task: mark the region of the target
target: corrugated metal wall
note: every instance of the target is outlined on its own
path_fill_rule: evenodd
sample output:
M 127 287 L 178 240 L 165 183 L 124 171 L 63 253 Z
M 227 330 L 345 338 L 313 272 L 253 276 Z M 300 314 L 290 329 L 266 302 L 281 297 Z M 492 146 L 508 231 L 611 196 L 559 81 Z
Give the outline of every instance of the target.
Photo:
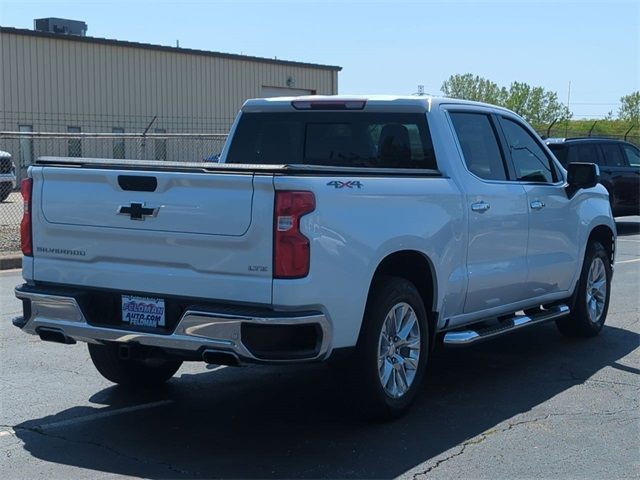
M 83 132 L 108 131 L 119 126 L 129 132 L 141 131 L 157 115 L 153 128 L 164 129 L 168 132 L 225 132 L 245 99 L 260 96 L 262 86 L 287 87 L 287 78 L 295 78 L 295 88 L 312 90 L 320 94 L 337 94 L 337 70 L 281 64 L 197 54 L 56 38 L 10 33 L 5 30 L 0 35 L 0 120 L 3 130 L 17 130 L 19 124 L 33 125 L 34 131 L 66 131 L 68 126 L 80 126 Z

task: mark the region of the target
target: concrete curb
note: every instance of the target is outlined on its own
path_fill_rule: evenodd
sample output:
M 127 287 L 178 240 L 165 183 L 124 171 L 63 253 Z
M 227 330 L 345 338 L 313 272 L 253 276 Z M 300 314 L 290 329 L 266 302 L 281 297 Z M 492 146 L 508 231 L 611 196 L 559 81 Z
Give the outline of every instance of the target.
M 0 270 L 7 270 L 12 269 L 21 268 L 22 264 L 22 254 L 10 254 L 8 255 L 0 255 Z

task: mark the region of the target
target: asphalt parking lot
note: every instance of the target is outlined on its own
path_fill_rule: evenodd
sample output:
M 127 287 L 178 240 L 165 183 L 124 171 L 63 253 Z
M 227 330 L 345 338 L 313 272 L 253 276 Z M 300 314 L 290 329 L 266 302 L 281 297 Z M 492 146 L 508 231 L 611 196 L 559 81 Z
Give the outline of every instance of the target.
M 131 395 L 103 380 L 92 366 L 84 343 L 70 346 L 44 343 L 15 329 L 9 321 L 21 311 L 12 289 L 21 280 L 18 271 L 0 272 L 0 387 L 0 450 L 3 478 L 100 478 L 123 477 L 170 478 L 215 477 L 238 478 L 534 478 L 638 478 L 640 474 L 640 217 L 629 217 L 618 223 L 619 243 L 608 322 L 600 336 L 586 341 L 561 338 L 552 323 L 527 329 L 488 343 L 462 350 L 441 350 L 434 355 L 426 383 L 411 414 L 390 424 L 369 424 L 354 418 L 324 365 L 297 367 L 206 368 L 202 363 L 185 364 L 164 391 Z

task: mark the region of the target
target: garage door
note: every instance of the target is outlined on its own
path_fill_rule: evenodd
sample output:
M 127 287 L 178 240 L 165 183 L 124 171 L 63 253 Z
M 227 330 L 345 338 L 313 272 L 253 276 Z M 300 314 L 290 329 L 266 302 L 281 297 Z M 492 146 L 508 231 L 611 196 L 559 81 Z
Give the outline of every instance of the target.
M 294 96 L 311 95 L 316 92 L 312 90 L 291 88 L 272 87 L 268 86 L 262 86 L 261 91 L 261 97 L 264 98 L 272 97 L 289 96 Z

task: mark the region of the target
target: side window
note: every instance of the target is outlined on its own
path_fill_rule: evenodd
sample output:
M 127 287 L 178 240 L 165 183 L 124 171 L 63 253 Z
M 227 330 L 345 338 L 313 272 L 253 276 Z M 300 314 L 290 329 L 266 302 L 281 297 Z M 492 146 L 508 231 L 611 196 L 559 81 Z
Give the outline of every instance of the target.
M 601 150 L 603 154 L 604 160 L 605 165 L 609 166 L 618 167 L 623 167 L 627 165 L 618 144 L 608 143 L 602 143 L 601 146 Z
M 640 151 L 636 148 L 630 145 L 623 145 L 623 149 L 626 155 L 627 161 L 629 165 L 634 166 L 640 166 Z
M 451 112 L 450 116 L 463 153 L 465 162 L 469 170 L 479 177 L 491 180 L 507 180 L 503 157 L 489 115 L 478 113 Z
M 516 174 L 517 180 L 552 183 L 556 180 L 557 176 L 551 160 L 531 134 L 524 127 L 512 120 L 502 117 L 502 124 L 506 139 L 510 149 Z
M 584 162 L 589 163 L 600 164 L 601 162 L 599 157 L 597 148 L 595 144 L 591 143 L 592 144 L 584 144 L 572 146 L 571 149 L 570 162 Z

